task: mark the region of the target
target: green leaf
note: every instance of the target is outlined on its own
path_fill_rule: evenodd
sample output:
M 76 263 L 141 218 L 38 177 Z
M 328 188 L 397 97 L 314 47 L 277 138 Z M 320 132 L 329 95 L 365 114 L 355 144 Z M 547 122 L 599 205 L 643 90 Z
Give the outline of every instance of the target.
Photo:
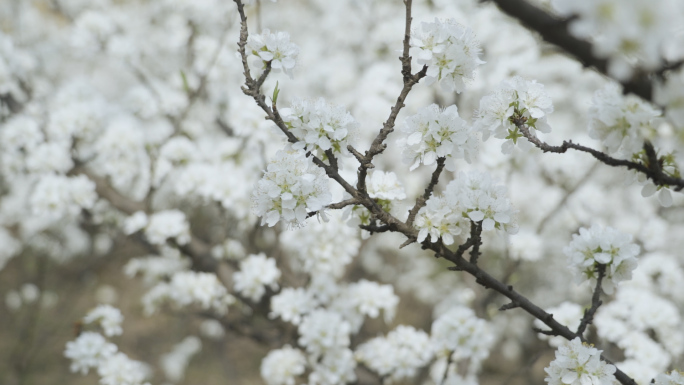
M 188 83 L 187 78 L 183 70 L 180 70 L 180 74 L 182 79 L 184 91 L 189 95 L 191 94 L 191 91 Z
M 280 90 L 279 88 L 279 84 L 277 81 L 275 88 L 273 92 L 273 94 L 272 98 L 273 104 L 277 104 L 277 101 Z

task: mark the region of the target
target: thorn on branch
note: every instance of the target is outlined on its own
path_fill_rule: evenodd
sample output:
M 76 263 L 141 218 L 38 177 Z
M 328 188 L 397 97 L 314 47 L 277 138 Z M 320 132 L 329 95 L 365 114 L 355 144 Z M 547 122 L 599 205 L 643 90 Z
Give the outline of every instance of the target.
M 402 249 L 407 246 L 411 244 L 416 242 L 416 239 L 410 238 L 405 241 L 405 242 L 400 245 L 399 249 Z
M 512 301 L 508 303 L 501 306 L 498 310 L 500 311 L 504 311 L 516 308 L 517 308 L 521 305 L 519 303 L 515 301 Z

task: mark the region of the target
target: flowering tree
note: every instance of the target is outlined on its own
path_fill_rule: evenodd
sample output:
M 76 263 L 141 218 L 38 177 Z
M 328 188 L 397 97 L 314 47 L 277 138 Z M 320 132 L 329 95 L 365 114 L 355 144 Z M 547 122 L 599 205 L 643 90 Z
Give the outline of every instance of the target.
M 209 340 L 227 350 L 240 351 L 232 338 L 260 346 L 258 375 L 268 385 L 374 383 L 474 384 L 493 380 L 496 375 L 557 384 L 684 384 L 680 369 L 684 350 L 681 241 L 680 148 L 684 143 L 684 35 L 680 29 L 684 6 L 673 0 L 558 0 L 540 3 L 517 0 L 348 1 L 290 0 L 273 3 L 210 0 L 34 1 L 0 3 L 0 142 L 1 152 L 0 255 L 8 325 L 17 347 L 5 361 L 3 383 L 24 383 L 34 374 L 41 319 L 51 313 L 77 325 L 55 331 L 68 370 L 105 385 L 182 384 L 191 360 Z M 160 353 L 122 340 L 144 317 L 183 319 L 183 329 L 160 340 L 184 336 Z M 109 273 L 116 282 L 83 294 L 83 277 Z M 83 297 L 76 317 L 59 310 Z M 118 293 L 136 294 L 131 305 L 117 299 Z M 74 291 L 63 289 L 74 276 L 82 280 Z

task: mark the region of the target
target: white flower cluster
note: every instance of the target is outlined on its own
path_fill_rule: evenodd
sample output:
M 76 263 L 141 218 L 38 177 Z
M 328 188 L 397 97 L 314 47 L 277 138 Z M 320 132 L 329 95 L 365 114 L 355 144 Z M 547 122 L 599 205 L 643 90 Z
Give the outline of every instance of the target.
M 550 385 L 613 385 L 616 381 L 614 374 L 616 370 L 615 366 L 608 364 L 601 360 L 600 356 L 602 351 L 585 344 L 584 345 L 578 337 L 559 347 L 556 352 L 556 357 L 545 370 L 548 376 L 544 379 Z
M 145 380 L 151 376 L 151 369 L 145 364 L 139 361 L 133 360 L 123 353 L 119 352 L 110 357 L 99 365 L 97 374 L 101 377 L 100 384 L 105 385 L 150 385 Z
M 589 135 L 594 139 L 599 139 L 606 147 L 608 152 L 622 157 L 629 158 L 642 149 L 645 137 L 650 136 L 654 130 L 654 118 L 659 116 L 660 112 L 634 95 L 623 95 L 617 84 L 611 83 L 594 93 L 589 112 Z
M 179 210 L 173 209 L 156 212 L 148 217 L 144 212 L 139 211 L 127 218 L 124 224 L 124 231 L 128 234 L 132 234 L 143 229 L 146 237 L 149 242 L 156 245 L 164 245 L 168 239 L 174 239 L 178 244 L 183 245 L 189 243 L 191 238 L 189 225 L 183 212 Z
M 282 71 L 292 78 L 293 76 L 292 71 L 296 64 L 297 57 L 299 53 L 299 47 L 295 44 L 290 42 L 290 35 L 286 32 L 281 32 L 271 33 L 269 29 L 264 29 L 261 34 L 252 34 L 248 36 L 246 49 L 247 54 L 255 67 L 262 69 L 266 68 L 267 63 L 270 63 L 274 72 L 278 72 Z
M 468 368 L 471 375 L 480 368 L 481 363 L 489 356 L 489 351 L 494 341 L 493 333 L 485 321 L 476 317 L 475 313 L 469 308 L 462 306 L 458 306 L 444 313 L 433 322 L 431 329 L 431 340 L 437 356 L 450 357 L 451 362 L 457 362 L 463 360 L 469 360 Z
M 684 128 L 684 70 L 680 69 L 679 70 L 670 72 L 667 76 L 664 82 L 657 82 L 654 91 L 654 97 L 653 101 L 658 105 L 663 106 L 665 110 L 665 115 L 674 126 L 679 129 Z
M 50 221 L 56 221 L 68 217 L 74 217 L 80 214 L 82 209 L 89 209 L 93 208 L 97 199 L 97 195 L 95 191 L 95 183 L 85 176 L 81 175 L 73 177 L 68 177 L 63 175 L 47 174 L 39 179 L 35 186 L 30 198 L 29 203 L 32 210 L 35 215 L 46 217 Z
M 430 341 L 430 337 L 424 332 L 409 326 L 401 325 L 384 337 L 376 337 L 360 345 L 355 352 L 356 359 L 362 363 L 382 377 L 386 377 L 391 381 L 398 380 L 415 376 L 418 370 L 429 362 L 433 356 L 433 351 Z
M 598 265 L 605 265 L 605 276 L 602 283 L 604 293 L 612 294 L 616 286 L 619 282 L 631 279 L 632 272 L 637 266 L 636 256 L 640 253 L 640 247 L 632 242 L 632 236 L 610 227 L 602 227 L 596 224 L 589 228 L 579 228 L 579 235 L 573 233 L 573 241 L 563 250 L 569 261 L 569 265 L 579 283 L 589 280 L 594 284 L 598 276 Z
M 628 80 L 637 66 L 649 70 L 655 70 L 662 65 L 662 50 L 668 45 L 677 44 L 677 26 L 682 24 L 682 14 L 684 14 L 681 2 L 674 0 L 603 0 L 599 1 L 589 0 L 553 0 L 552 4 L 557 12 L 566 17 L 575 16 L 569 26 L 569 31 L 579 39 L 592 39 L 594 55 L 610 59 L 608 67 L 609 73 L 620 80 Z
M 304 315 L 308 314 L 316 305 L 313 294 L 308 290 L 301 288 L 284 288 L 281 292 L 271 298 L 271 311 L 268 316 L 272 318 L 280 317 L 284 321 L 289 322 L 295 325 L 299 325 Z
M 534 80 L 530 81 L 518 76 L 502 82 L 499 88 L 493 93 L 484 97 L 480 101 L 479 109 L 476 113 L 476 126 L 482 131 L 484 141 L 492 134 L 495 138 L 507 140 L 502 144 L 502 152 L 509 155 L 517 143 L 523 151 L 529 149 L 533 146 L 523 135 L 515 124 L 515 120 L 523 121 L 526 126 L 534 129 L 529 131 L 532 136 L 536 137 L 535 130 L 546 134 L 552 130 L 547 121 L 547 116 L 553 112 L 553 103 L 545 91 L 543 84 L 538 83 Z
M 98 322 L 103 329 L 106 336 L 110 337 L 117 335 L 121 335 L 123 331 L 121 325 L 123 321 L 123 316 L 120 310 L 109 305 L 99 305 L 89 312 L 83 319 L 84 323 L 89 324 L 89 323 Z
M 257 183 L 252 195 L 253 209 L 256 215 L 262 217 L 262 225 L 274 226 L 280 220 L 291 226 L 303 226 L 309 212 L 321 211 L 333 200 L 329 189 L 327 177 L 322 169 L 314 165 L 302 150 L 290 149 L 278 151 L 275 159 L 270 162 L 264 175 Z
M 344 225 L 337 214 L 333 213 L 327 223 L 318 223 L 306 229 L 283 233 L 281 239 L 283 246 L 290 254 L 296 258 L 293 262 L 295 269 L 304 271 L 314 277 L 327 277 L 338 278 L 343 275 L 346 267 L 357 254 L 360 246 L 357 232 L 353 229 Z
M 684 374 L 677 371 L 673 371 L 669 374 L 660 374 L 655 378 L 654 385 L 684 385 Z
M 476 156 L 478 148 L 478 138 L 472 127 L 459 117 L 457 105 L 453 105 L 441 110 L 436 103 L 419 110 L 416 114 L 406 118 L 400 129 L 406 136 L 399 139 L 398 144 L 403 150 L 403 158 L 405 163 L 411 165 L 409 170 L 414 170 L 422 163 L 426 165 L 434 164 L 438 158 L 447 158 L 446 168 L 450 171 L 455 171 L 454 159 L 464 159 L 470 163 Z
M 482 230 L 489 231 L 495 229 L 504 230 L 511 234 L 517 233 L 518 227 L 516 220 L 517 212 L 511 204 L 507 196 L 507 188 L 503 185 L 497 185 L 488 173 L 474 172 L 467 173 L 459 173 L 458 177 L 448 184 L 442 196 L 433 195 L 428 200 L 425 206 L 418 212 L 414 225 L 419 230 L 418 241 L 422 242 L 429 236 L 431 242 L 437 242 L 441 237 L 445 244 L 449 245 L 454 243 L 454 237 L 469 229 L 469 221 L 478 222 L 482 221 Z
M 647 383 L 653 377 L 667 369 L 684 351 L 684 332 L 681 327 L 682 319 L 677 306 L 672 302 L 655 294 L 645 287 L 635 282 L 630 282 L 618 288 L 615 300 L 600 308 L 596 314 L 594 321 L 598 335 L 602 339 L 613 343 L 623 350 L 625 358 L 623 362 L 618 364 L 625 372 L 634 377 L 638 383 Z
M 73 341 L 67 342 L 64 356 L 72 361 L 70 368 L 72 372 L 79 372 L 84 375 L 88 373 L 90 369 L 96 369 L 100 379 L 100 384 L 107 385 L 150 385 L 145 380 L 151 375 L 151 371 L 147 365 L 141 362 L 130 359 L 126 354 L 119 352 L 117 346 L 109 342 L 99 333 L 89 332 L 83 332 Z
M 97 368 L 100 363 L 113 356 L 118 350 L 117 346 L 107 341 L 101 334 L 93 332 L 84 332 L 79 335 L 77 339 L 66 343 L 65 357 L 73 361 L 69 369 L 73 372 L 81 372 L 81 374 L 87 374 L 91 368 Z
M 280 270 L 277 268 L 275 259 L 266 257 L 264 253 L 254 255 L 250 255 L 246 258 L 240 261 L 240 271 L 233 273 L 234 287 L 237 292 L 255 302 L 258 302 L 264 294 L 267 286 L 273 290 L 277 290 L 279 286 L 277 282 L 281 274 Z
M 377 318 L 382 310 L 386 324 L 391 322 L 394 317 L 399 298 L 394 294 L 393 285 L 383 285 L 363 279 L 361 281 L 349 285 L 344 292 L 344 299 L 345 305 L 361 315 L 367 316 L 371 318 Z
M 404 187 L 398 179 L 396 174 L 392 172 L 386 172 L 379 170 L 374 170 L 368 176 L 366 182 L 366 188 L 369 196 L 375 200 L 384 211 L 395 214 L 393 211 L 395 207 L 394 202 L 405 199 L 406 195 Z M 370 212 L 364 207 L 360 205 L 351 205 L 346 207 L 343 213 L 343 218 L 347 220 L 347 224 L 353 228 L 358 228 L 359 225 L 369 225 L 371 217 Z M 362 230 L 362 237 L 366 239 L 371 236 L 367 230 Z M 351 196 L 346 195 L 347 199 Z
M 351 330 L 350 325 L 339 313 L 333 311 L 321 309 L 316 309 L 304 317 L 304 319 L 298 327 L 299 338 L 298 343 L 306 349 L 312 356 L 317 357 L 330 351 L 348 347 L 350 343 L 349 335 Z
M 309 385 L 335 385 L 355 382 L 357 378 L 355 373 L 356 363 L 353 352 L 349 349 L 345 348 L 341 348 L 327 352 L 319 362 L 312 364 L 313 370 L 309 376 Z
M 22 88 L 22 82 L 26 82 L 30 75 L 36 67 L 36 62 L 33 57 L 17 47 L 13 42 L 12 36 L 2 32 L 0 35 L 0 94 L 9 96 L 18 101 L 24 101 L 26 98 L 26 93 Z M 0 103 L 0 119 L 12 114 L 8 105 L 4 103 Z
M 179 343 L 175 345 L 171 351 L 161 356 L 160 363 L 163 371 L 167 379 L 173 383 L 177 383 L 183 380 L 185 372 L 191 358 L 201 350 L 202 346 L 201 340 L 195 336 L 188 336 Z
M 306 368 L 306 358 L 300 350 L 287 345 L 282 348 L 270 351 L 262 361 L 260 371 L 262 377 L 268 385 L 295 385 L 295 377 L 303 374 Z
M 426 84 L 431 84 L 436 81 L 440 82 L 443 90 L 461 92 L 465 89 L 465 81 L 474 79 L 474 70 L 484 62 L 478 58 L 481 50 L 472 30 L 459 24 L 453 19 L 442 20 L 436 19 L 433 23 L 423 22 L 419 28 L 413 31 L 410 42 L 411 48 L 411 55 L 417 59 L 419 64 L 427 65 Z
M 196 303 L 204 310 L 212 310 L 219 314 L 225 314 L 230 304 L 234 303 L 234 297 L 228 293 L 224 285 L 220 282 L 215 274 L 185 271 L 174 274 L 169 282 L 160 282 L 144 295 L 142 300 L 146 314 L 153 314 L 164 302 L 168 301 L 177 308 L 186 307 Z
M 292 146 L 297 149 L 305 149 L 313 152 L 318 156 L 325 158 L 324 152 L 331 149 L 334 154 L 349 154 L 347 146 L 353 145 L 357 135 L 359 124 L 343 106 L 329 104 L 322 97 L 315 101 L 300 99 L 294 100 L 290 108 L 281 109 L 282 118 L 292 132 L 300 141 Z

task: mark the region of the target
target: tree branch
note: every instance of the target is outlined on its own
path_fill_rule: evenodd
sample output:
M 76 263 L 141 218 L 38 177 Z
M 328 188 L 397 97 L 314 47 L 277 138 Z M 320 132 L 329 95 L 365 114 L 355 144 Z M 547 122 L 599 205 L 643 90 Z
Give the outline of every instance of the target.
M 592 304 L 590 308 L 585 310 L 583 317 L 577 330 L 576 335 L 582 336 L 588 325 L 592 323 L 595 313 L 599 307 L 603 303 L 600 299 L 601 285 L 603 280 L 605 276 L 606 265 L 600 263 L 597 267 L 598 276 L 595 288 L 592 297 Z
M 643 173 L 657 185 L 674 187 L 674 191 L 681 191 L 684 187 L 684 179 L 672 177 L 664 173 L 661 167 L 652 144 L 646 140 L 643 147 L 649 163 L 645 164 L 627 160 L 614 158 L 603 152 L 568 141 L 564 141 L 561 146 L 553 146 L 546 143 L 531 134 L 524 120 L 525 119 L 514 119 L 513 122 L 528 141 L 529 141 L 544 152 L 561 153 L 565 153 L 569 149 L 573 149 L 582 152 L 588 153 L 601 162 L 607 165 L 615 167 L 623 167 Z
M 527 29 L 537 32 L 543 40 L 556 46 L 579 62 L 585 67 L 593 67 L 599 72 L 608 76 L 608 60 L 596 57 L 591 43 L 572 36 L 568 31 L 567 26 L 573 19 L 561 19 L 549 14 L 524 0 L 491 0 L 504 13 L 511 17 L 520 21 Z M 636 73 L 630 80 L 621 82 L 624 92 L 634 94 L 648 101 L 652 101 L 653 95 L 653 76 L 661 76 L 664 72 L 680 67 L 682 62 L 668 63 L 658 70 L 651 73 L 641 71 Z
M 446 157 L 441 157 L 437 159 L 437 166 L 433 173 L 430 181 L 424 192 L 424 194 L 417 199 L 415 204 L 409 213 L 406 223 L 408 226 L 412 226 L 416 216 L 420 209 L 425 206 L 439 180 L 440 175 L 444 168 Z

